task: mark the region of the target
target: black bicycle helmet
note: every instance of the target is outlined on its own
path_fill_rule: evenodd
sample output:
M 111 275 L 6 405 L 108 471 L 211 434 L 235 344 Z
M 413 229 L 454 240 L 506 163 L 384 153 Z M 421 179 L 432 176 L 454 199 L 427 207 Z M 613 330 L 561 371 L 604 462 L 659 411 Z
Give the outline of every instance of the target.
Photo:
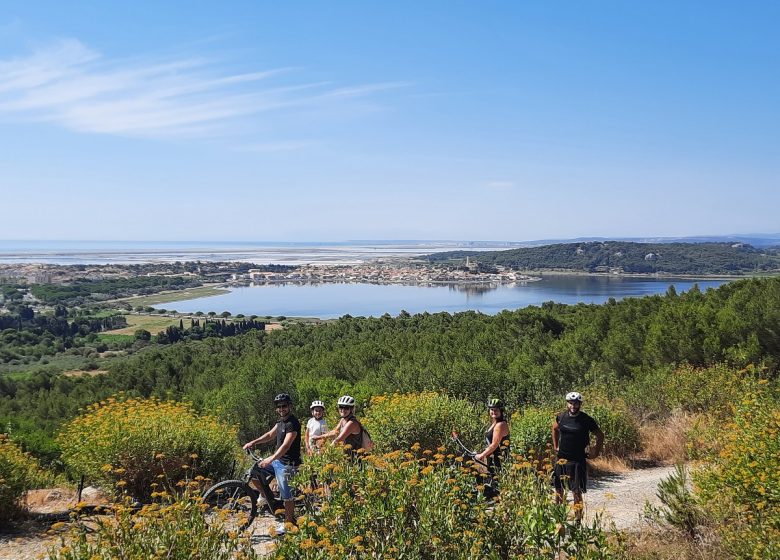
M 490 408 L 498 408 L 503 410 L 504 408 L 504 404 L 502 400 L 498 398 L 492 398 L 492 397 L 488 399 L 487 403 L 487 407 Z
M 275 397 L 273 401 L 275 405 L 284 404 L 292 404 L 292 400 L 289 394 L 285 393 L 280 393 Z

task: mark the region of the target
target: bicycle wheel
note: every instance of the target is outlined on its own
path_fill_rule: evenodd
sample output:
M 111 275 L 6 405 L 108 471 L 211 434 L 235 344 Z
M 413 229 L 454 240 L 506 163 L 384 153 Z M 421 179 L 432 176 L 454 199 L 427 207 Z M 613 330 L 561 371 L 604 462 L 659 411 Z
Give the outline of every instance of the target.
M 209 522 L 224 524 L 226 530 L 235 530 L 242 531 L 250 525 L 257 515 L 257 494 L 246 482 L 239 480 L 227 480 L 214 485 L 203 494 L 203 502 L 207 506 L 206 517 Z

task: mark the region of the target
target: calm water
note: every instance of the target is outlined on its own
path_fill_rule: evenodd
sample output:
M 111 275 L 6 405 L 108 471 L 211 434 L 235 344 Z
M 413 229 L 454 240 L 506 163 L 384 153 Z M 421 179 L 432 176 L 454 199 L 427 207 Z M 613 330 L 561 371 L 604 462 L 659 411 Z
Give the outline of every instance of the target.
M 160 304 L 159 308 L 174 309 L 180 312 L 213 311 L 219 313 L 229 310 L 232 314 L 335 318 L 348 314 L 355 316 L 380 316 L 386 313 L 396 316 L 402 309 L 410 313 L 475 310 L 492 315 L 506 309 L 514 309 L 551 301 L 570 304 L 584 303 L 603 303 L 611 297 L 617 299 L 664 293 L 672 283 L 679 292 L 686 291 L 697 283 L 702 291 L 722 285 L 724 281 L 693 281 L 602 277 L 556 276 L 521 285 L 503 286 L 492 289 L 456 286 L 421 286 L 354 284 L 278 284 L 236 288 L 229 293 L 205 298 Z

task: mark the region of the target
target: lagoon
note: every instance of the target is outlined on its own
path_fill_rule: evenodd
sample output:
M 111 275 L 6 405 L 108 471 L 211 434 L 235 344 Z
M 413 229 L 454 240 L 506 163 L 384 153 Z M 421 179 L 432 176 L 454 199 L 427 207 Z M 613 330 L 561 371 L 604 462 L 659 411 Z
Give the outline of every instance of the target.
M 674 285 L 678 293 L 689 290 L 696 283 L 702 291 L 720 286 L 726 280 L 695 280 L 594 276 L 546 276 L 538 281 L 512 285 L 489 286 L 481 285 L 410 285 L 353 283 L 281 284 L 268 284 L 234 288 L 227 294 L 162 304 L 155 307 L 190 313 L 196 311 L 266 316 L 314 317 L 322 319 L 338 318 L 346 314 L 354 316 L 380 316 L 386 313 L 395 316 L 404 310 L 412 314 L 424 312 L 456 312 L 472 310 L 488 314 L 495 314 L 506 309 L 516 309 L 551 301 L 568 304 L 585 303 L 604 303 L 611 297 L 617 299 L 665 293 L 670 285 Z

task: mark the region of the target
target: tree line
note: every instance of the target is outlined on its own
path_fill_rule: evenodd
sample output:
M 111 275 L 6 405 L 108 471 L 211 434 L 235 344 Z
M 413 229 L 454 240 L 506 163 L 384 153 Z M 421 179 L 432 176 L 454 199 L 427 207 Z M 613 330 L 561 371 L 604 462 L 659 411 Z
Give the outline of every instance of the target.
M 737 274 L 780 270 L 780 249 L 757 249 L 747 244 L 735 243 L 666 243 L 660 244 L 610 241 L 605 242 L 567 243 L 502 251 L 479 252 L 467 251 L 444 252 L 426 256 L 426 260 L 431 263 L 462 264 L 466 257 L 483 267 L 503 266 L 516 270 L 569 270 L 593 273 L 619 270 L 625 273 L 653 274 L 658 273 L 683 274 Z

